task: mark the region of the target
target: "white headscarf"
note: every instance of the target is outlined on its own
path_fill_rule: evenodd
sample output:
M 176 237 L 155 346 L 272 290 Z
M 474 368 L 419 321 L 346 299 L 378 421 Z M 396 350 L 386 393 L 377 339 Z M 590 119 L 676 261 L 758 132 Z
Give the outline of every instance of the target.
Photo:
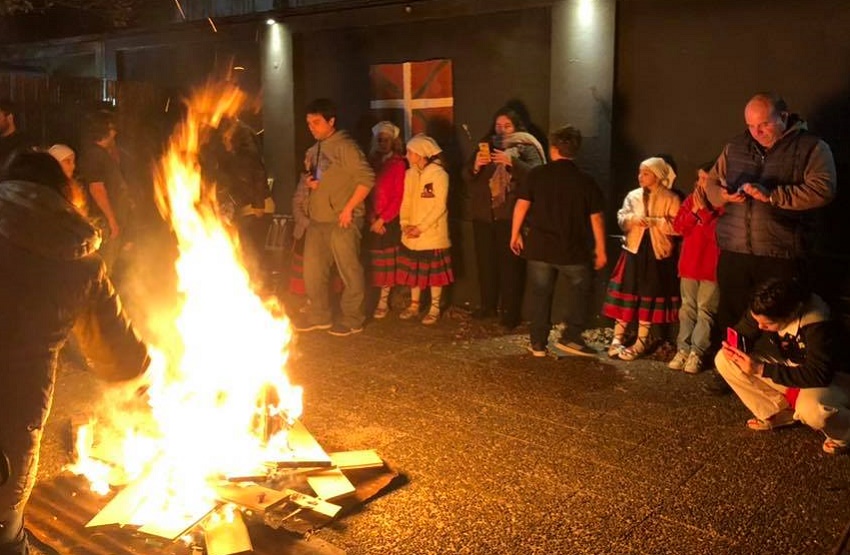
M 61 162 L 71 156 L 75 156 L 75 152 L 71 148 L 66 145 L 62 144 L 55 144 L 48 149 L 48 153 L 52 156 L 59 162 Z
M 658 177 L 659 181 L 665 188 L 670 189 L 676 177 L 676 174 L 672 167 L 662 158 L 658 157 L 652 157 L 641 162 L 640 166 L 645 167 Z
M 400 129 L 395 125 L 391 122 L 387 121 L 382 121 L 372 126 L 372 134 L 376 137 L 382 133 L 388 134 L 392 139 L 398 138 L 400 133 Z
M 407 149 L 425 158 L 429 159 L 443 151 L 436 142 L 430 137 L 424 134 L 418 134 L 410 139 L 407 144 Z

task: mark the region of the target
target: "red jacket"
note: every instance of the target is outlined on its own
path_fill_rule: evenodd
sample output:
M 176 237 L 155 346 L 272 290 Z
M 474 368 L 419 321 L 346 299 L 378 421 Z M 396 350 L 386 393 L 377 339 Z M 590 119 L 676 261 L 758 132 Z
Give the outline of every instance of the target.
M 406 166 L 405 159 L 401 156 L 396 154 L 387 159 L 377 171 L 375 186 L 372 192 L 369 221 L 373 221 L 379 217 L 387 224 L 398 217 L 403 195 Z
M 695 213 L 693 211 L 693 193 L 683 201 L 673 224 L 674 230 L 683 236 L 682 244 L 678 267 L 680 277 L 697 280 L 717 281 L 716 273 L 719 254 L 715 234 L 717 219 L 723 212 L 722 207 L 717 209 L 707 208 L 702 209 Z

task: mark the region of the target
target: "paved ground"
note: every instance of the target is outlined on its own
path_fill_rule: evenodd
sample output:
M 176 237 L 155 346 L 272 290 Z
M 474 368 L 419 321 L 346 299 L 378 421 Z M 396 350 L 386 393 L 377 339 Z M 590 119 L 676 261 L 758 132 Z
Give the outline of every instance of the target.
M 363 510 L 320 532 L 320 538 L 352 554 L 587 554 L 614 553 L 643 554 L 829 554 L 850 519 L 850 457 L 831 457 L 821 452 L 821 437 L 804 427 L 764 433 L 751 432 L 742 425 L 749 415 L 733 397 L 711 397 L 700 389 L 709 375 L 690 376 L 668 370 L 661 361 L 614 362 L 602 356 L 535 359 L 525 352 L 524 335 L 503 335 L 495 325 L 480 327 L 461 317 L 445 318 L 432 329 L 391 316 L 356 336 L 338 339 L 319 331 L 296 338 L 291 368 L 292 381 L 305 386 L 305 423 L 328 450 L 375 448 L 391 466 L 406 477 L 407 483 L 368 504 Z M 90 378 L 68 364 L 60 373 L 55 409 L 46 444 L 42 475 L 49 478 L 64 460 L 58 439 L 64 421 L 94 394 Z

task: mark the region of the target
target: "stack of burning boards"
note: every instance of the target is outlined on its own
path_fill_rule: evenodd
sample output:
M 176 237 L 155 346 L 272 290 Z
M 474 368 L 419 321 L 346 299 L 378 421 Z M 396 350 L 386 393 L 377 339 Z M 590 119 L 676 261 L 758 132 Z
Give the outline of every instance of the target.
M 396 475 L 386 470 L 382 460 L 374 450 L 326 453 L 300 421 L 296 421 L 288 433 L 289 450 L 283 460 L 271 461 L 245 475 L 221 477 L 207 481 L 210 490 L 187 501 L 182 493 L 180 501 L 149 495 L 154 490 L 155 470 L 148 471 L 121 489 L 85 526 L 102 532 L 117 528 L 174 543 L 184 543 L 192 553 L 205 551 L 207 555 L 228 555 L 254 550 L 246 521 L 305 534 L 335 519 L 344 505 L 354 499 L 362 500 L 374 494 Z M 346 475 L 372 469 L 372 476 L 381 474 L 380 486 L 371 485 L 372 494 L 358 494 L 354 485 Z

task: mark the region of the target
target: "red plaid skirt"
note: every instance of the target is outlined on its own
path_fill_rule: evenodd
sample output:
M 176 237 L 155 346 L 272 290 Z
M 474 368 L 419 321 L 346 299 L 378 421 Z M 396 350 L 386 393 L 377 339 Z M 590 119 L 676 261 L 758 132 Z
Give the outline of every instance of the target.
M 438 249 L 419 251 L 414 251 L 402 246 L 397 260 L 396 284 L 422 288 L 433 286 L 445 286 L 453 282 L 454 278 L 451 265 L 451 255 L 449 249 Z

